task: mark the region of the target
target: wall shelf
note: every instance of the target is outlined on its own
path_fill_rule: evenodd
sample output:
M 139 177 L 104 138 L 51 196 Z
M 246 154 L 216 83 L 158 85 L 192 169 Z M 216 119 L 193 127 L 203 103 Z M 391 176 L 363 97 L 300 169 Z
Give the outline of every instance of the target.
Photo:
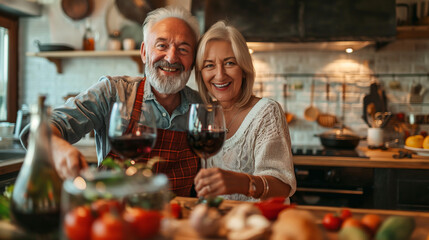
M 63 73 L 62 64 L 62 59 L 72 58 L 107 57 L 130 57 L 137 65 L 139 73 L 143 73 L 143 63 L 141 59 L 139 50 L 128 50 L 126 51 L 56 51 L 34 52 L 27 52 L 25 56 L 34 57 L 40 57 L 45 58 L 49 61 L 55 64 L 58 73 Z
M 410 26 L 398 26 L 397 29 L 397 34 L 396 38 L 399 39 L 428 39 L 429 37 L 429 25 L 424 25 L 416 26 L 412 25 Z

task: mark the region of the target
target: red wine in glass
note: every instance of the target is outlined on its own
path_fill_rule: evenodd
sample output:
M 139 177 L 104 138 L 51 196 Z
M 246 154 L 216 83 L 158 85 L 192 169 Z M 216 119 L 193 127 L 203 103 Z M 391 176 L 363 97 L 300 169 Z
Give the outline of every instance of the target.
M 208 104 L 191 104 L 188 115 L 187 136 L 187 140 L 190 147 L 202 160 L 201 163 L 202 164 L 201 168 L 206 168 L 206 159 L 211 156 L 215 155 L 221 148 L 224 142 L 226 134 L 225 133 L 225 122 L 222 108 L 220 105 Z
M 139 136 L 134 136 L 130 134 L 122 136 L 114 137 L 109 137 L 109 139 L 112 149 L 118 154 L 126 158 L 130 158 L 131 159 L 150 153 L 155 143 L 156 137 L 155 135 L 151 134 Z
M 125 159 L 133 159 L 144 155 L 150 153 L 155 144 L 157 134 L 156 133 L 156 120 L 152 109 L 150 105 L 143 102 L 137 119 L 133 119 L 132 122 L 129 122 L 130 116 L 129 117 L 130 112 L 123 103 L 117 101 L 113 106 L 110 118 L 108 138 L 112 148 L 112 150 Z M 129 124 L 132 124 L 129 130 L 127 130 Z
M 187 134 L 187 140 L 190 147 L 200 158 L 206 159 L 211 156 L 215 155 L 221 148 L 224 142 L 225 136 L 225 131 L 219 131 L 215 132 L 207 130 L 200 131 L 193 131 L 195 132 L 189 131 Z

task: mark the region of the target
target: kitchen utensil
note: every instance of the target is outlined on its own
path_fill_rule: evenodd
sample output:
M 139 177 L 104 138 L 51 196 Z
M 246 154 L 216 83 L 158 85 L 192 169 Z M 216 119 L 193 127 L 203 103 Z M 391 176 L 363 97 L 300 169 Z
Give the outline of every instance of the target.
M 35 39 L 34 43 L 39 49 L 39 51 L 69 51 L 74 50 L 74 48 L 68 45 L 62 44 L 41 44 L 40 41 L 36 40 Z
M 289 123 L 293 121 L 294 117 L 294 115 L 292 113 L 288 112 L 287 105 L 287 100 L 288 94 L 287 96 L 288 85 L 286 82 L 283 86 L 283 91 L 284 107 L 285 115 L 287 123 Z
M 321 134 L 316 134 L 315 136 L 319 137 L 320 140 L 322 145 L 326 148 L 343 149 L 354 149 L 359 144 L 360 140 L 365 139 L 363 138 L 358 136 L 349 129 L 345 127 L 337 125 L 336 128 L 330 130 Z
M 63 11 L 67 16 L 73 20 L 80 20 L 87 17 L 91 14 L 93 10 L 94 2 L 93 0 L 62 0 L 61 2 L 61 6 Z
M 386 97 L 385 93 L 376 82 L 375 84 L 375 82 L 370 85 L 370 93 L 364 97 L 363 102 L 363 113 L 362 117 L 365 122 L 370 126 L 368 127 L 372 127 L 372 124 L 369 123 L 368 114 L 372 115 L 373 113 L 378 112 L 386 112 L 387 110 Z
M 335 127 L 333 126 L 337 123 L 337 119 L 336 116 L 328 113 L 329 109 L 329 90 L 330 86 L 328 81 L 326 84 L 326 92 L 327 108 L 325 112 L 318 115 L 317 121 L 320 126 L 330 128 Z
M 415 84 L 414 83 L 410 89 L 409 102 L 412 103 L 422 103 L 425 95 L 426 93 L 426 88 L 425 88 L 419 83 Z
M 308 121 L 316 121 L 318 117 L 319 113 L 318 107 L 317 109 L 313 104 L 314 96 L 314 78 L 311 83 L 310 104 L 310 106 L 309 107 L 305 109 L 304 114 L 304 118 Z
M 376 112 L 374 116 L 374 127 L 379 128 L 384 128 L 386 126 L 392 115 L 392 113 L 390 112 Z

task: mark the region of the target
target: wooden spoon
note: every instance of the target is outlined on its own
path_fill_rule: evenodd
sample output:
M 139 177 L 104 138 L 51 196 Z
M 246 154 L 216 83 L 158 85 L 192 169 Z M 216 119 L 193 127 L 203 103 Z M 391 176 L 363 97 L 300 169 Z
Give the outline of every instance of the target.
M 330 128 L 334 127 L 337 122 L 337 120 L 336 116 L 328 113 L 329 109 L 329 90 L 330 86 L 328 81 L 326 84 L 326 91 L 327 109 L 325 113 L 320 113 L 317 119 L 318 124 L 323 127 Z
M 314 80 L 313 78 L 311 85 L 310 105 L 309 107 L 305 109 L 304 114 L 304 118 L 308 121 L 316 121 L 318 117 L 319 113 L 319 110 L 313 105 L 314 93 Z

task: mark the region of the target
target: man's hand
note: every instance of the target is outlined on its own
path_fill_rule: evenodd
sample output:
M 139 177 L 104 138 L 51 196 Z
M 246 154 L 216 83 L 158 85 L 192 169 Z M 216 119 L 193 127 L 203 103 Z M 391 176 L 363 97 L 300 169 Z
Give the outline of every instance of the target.
M 84 157 L 80 151 L 69 143 L 60 137 L 54 134 L 52 137 L 52 142 L 53 158 L 55 167 L 60 177 L 64 179 L 70 177 L 76 177 L 79 173 L 81 169 L 88 167 L 88 165 Z

